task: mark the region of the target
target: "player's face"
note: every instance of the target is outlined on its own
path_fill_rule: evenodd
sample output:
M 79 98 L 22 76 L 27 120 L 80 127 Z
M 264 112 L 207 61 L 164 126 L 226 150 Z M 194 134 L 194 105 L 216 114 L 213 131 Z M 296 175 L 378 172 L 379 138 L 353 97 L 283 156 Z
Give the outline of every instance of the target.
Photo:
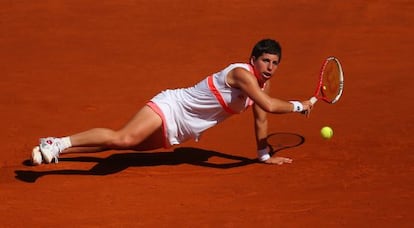
M 260 81 L 264 82 L 270 79 L 271 77 L 275 72 L 278 66 L 279 62 L 279 56 L 274 54 L 271 54 L 265 53 L 258 57 L 259 58 L 252 57 L 251 62 L 254 67 L 256 76 Z

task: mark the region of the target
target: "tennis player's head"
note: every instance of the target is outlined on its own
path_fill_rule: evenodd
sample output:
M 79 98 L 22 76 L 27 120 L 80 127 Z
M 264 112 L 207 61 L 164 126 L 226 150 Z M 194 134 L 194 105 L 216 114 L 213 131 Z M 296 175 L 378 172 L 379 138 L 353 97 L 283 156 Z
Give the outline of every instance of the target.
M 273 54 L 278 56 L 279 58 L 279 62 L 281 61 L 282 55 L 282 50 L 280 45 L 276 40 L 270 39 L 263 39 L 256 43 L 252 50 L 251 57 L 258 58 L 265 53 L 269 54 Z
M 274 74 L 277 67 L 281 60 L 282 54 L 282 50 L 280 45 L 277 41 L 270 39 L 263 39 L 258 42 L 253 48 L 250 58 L 250 62 L 253 67 L 255 71 L 255 75 L 262 84 L 269 79 Z

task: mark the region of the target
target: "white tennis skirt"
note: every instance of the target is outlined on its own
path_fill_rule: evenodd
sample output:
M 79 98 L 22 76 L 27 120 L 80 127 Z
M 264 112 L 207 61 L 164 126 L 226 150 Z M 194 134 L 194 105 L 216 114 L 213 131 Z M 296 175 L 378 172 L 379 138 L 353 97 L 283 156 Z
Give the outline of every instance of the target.
M 214 96 L 209 90 L 201 90 L 192 88 L 168 90 L 163 91 L 155 96 L 146 104 L 150 107 L 160 116 L 163 122 L 163 127 L 165 139 L 165 143 L 164 147 L 168 148 L 174 145 L 180 144 L 190 139 L 198 141 L 203 131 L 214 126 L 231 115 L 225 112 Z

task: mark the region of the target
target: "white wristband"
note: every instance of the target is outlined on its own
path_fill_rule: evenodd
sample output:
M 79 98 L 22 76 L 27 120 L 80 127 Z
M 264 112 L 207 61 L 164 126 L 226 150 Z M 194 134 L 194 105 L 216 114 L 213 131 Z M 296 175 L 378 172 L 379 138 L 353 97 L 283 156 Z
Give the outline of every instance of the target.
M 303 110 L 303 106 L 301 102 L 297 101 L 289 101 L 292 105 L 293 103 L 293 112 L 302 112 Z
M 259 150 L 257 152 L 259 161 L 263 162 L 269 159 L 270 158 L 269 151 L 269 147 L 265 147 L 267 148 Z

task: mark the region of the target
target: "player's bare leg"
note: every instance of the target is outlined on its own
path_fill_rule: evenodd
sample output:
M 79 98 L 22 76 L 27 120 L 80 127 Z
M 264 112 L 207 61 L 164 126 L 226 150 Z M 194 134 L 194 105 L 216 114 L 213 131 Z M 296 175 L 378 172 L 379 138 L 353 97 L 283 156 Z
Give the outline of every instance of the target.
M 121 129 L 117 131 L 105 128 L 96 128 L 70 136 L 72 147 L 102 147 L 112 149 L 125 149 L 130 148 L 139 144 L 161 127 L 162 127 L 162 120 L 149 106 L 145 106 Z M 163 137 L 158 140 L 163 143 Z
M 164 145 L 164 138 L 162 132 L 162 120 L 150 107 L 144 106 L 123 128 L 117 131 L 106 128 L 95 128 L 67 137 L 57 139 L 55 138 L 46 138 L 41 140 L 40 149 L 42 156 L 46 163 L 49 163 L 55 159 L 55 163 L 60 152 L 75 152 L 79 146 L 80 152 L 97 152 L 112 149 L 128 149 L 135 148 L 145 150 L 160 148 Z M 35 161 L 33 158 L 35 153 L 32 153 L 32 158 L 33 164 L 39 164 L 43 161 Z
M 133 147 L 118 148 L 102 147 L 104 146 L 98 147 L 72 147 L 68 148 L 61 152 L 62 153 L 87 153 L 102 152 L 115 149 L 120 150 L 128 150 L 145 151 L 157 149 L 164 147 L 164 135 L 162 127 L 159 127 L 154 133 L 149 136 L 143 141 L 137 145 L 131 146 Z

